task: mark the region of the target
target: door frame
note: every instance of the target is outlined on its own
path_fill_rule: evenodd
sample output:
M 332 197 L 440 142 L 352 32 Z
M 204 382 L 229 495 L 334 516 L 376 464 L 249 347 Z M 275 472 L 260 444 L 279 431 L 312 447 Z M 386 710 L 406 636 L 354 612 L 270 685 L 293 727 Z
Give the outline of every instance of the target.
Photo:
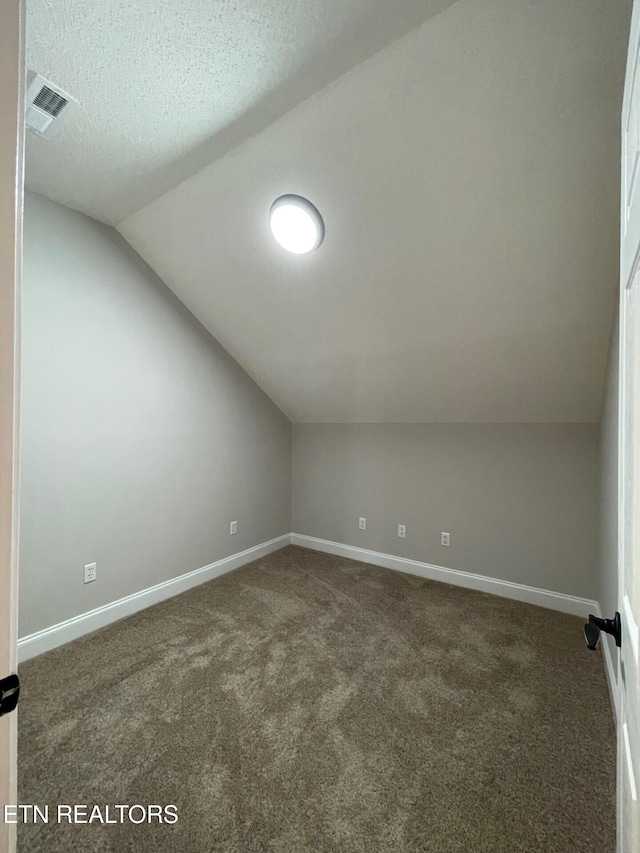
M 1 0 L 0 5 L 0 151 L 0 318 L 0 678 L 17 671 L 18 569 L 18 528 L 19 494 L 18 482 L 19 436 L 20 293 L 22 268 L 22 236 L 24 165 L 25 30 L 25 0 Z M 16 845 L 16 826 L 4 823 L 4 804 L 17 804 L 17 716 L 14 712 L 0 717 L 0 853 L 13 853 Z
M 640 377 L 626 375 L 628 351 L 631 345 L 636 352 L 640 345 L 637 331 L 628 337 L 627 309 L 628 295 L 632 286 L 640 287 L 637 277 L 640 273 L 640 213 L 631 214 L 629 203 L 629 179 L 635 190 L 634 210 L 640 206 L 637 196 L 640 189 L 640 130 L 632 113 L 632 104 L 639 97 L 634 88 L 638 85 L 640 62 L 640 1 L 634 0 L 632 13 L 625 74 L 624 95 L 621 114 L 620 252 L 618 386 L 618 527 L 617 608 L 620 613 L 622 629 L 622 647 L 617 654 L 615 691 L 616 699 L 616 831 L 618 853 L 629 848 L 628 830 L 633 821 L 629 822 L 623 799 L 628 773 L 631 789 L 638 785 L 640 779 L 634 777 L 634 766 L 639 763 L 629 740 L 625 723 L 625 686 L 623 670 L 623 657 L 633 662 L 631 678 L 638 678 L 638 630 L 630 602 L 626 595 L 627 535 L 625 531 L 626 519 L 626 492 L 625 475 L 630 474 L 634 498 L 631 508 L 633 514 L 632 529 L 634 537 L 640 535 L 639 515 L 635 508 L 640 482 L 640 443 L 636 437 L 640 400 L 627 400 L 627 383 L 631 380 L 636 388 L 640 388 Z M 631 410 L 634 414 L 632 447 L 633 458 L 627 453 L 627 417 Z M 635 138 L 631 139 L 627 131 L 628 118 L 632 120 L 629 126 L 635 127 Z M 634 584 L 640 563 L 637 554 L 634 559 Z M 633 164 L 627 158 L 629 142 L 633 147 Z M 640 359 L 634 358 L 633 374 L 640 368 Z

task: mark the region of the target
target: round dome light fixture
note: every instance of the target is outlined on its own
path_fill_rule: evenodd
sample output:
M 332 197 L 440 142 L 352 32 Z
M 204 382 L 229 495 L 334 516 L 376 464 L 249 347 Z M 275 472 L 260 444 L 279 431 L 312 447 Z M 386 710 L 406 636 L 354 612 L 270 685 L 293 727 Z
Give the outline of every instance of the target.
M 313 251 L 319 247 L 324 237 L 324 225 L 321 215 L 314 205 L 303 197 L 289 194 L 279 197 L 272 205 L 270 209 L 270 223 L 273 236 L 280 245 L 288 251 L 297 254 L 303 254 Z

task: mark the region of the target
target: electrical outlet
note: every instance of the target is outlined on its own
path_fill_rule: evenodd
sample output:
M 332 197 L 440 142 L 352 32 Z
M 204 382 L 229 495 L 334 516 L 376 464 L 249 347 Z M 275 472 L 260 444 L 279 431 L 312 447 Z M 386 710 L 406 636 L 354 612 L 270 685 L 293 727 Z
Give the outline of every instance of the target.
M 366 530 L 366 518 L 360 516 L 359 521 L 359 529 L 362 530 Z
M 444 546 L 449 547 L 450 545 L 450 533 L 446 532 L 442 532 L 441 535 L 441 545 Z
M 84 582 L 85 584 L 96 581 L 97 577 L 97 563 L 92 563 L 84 566 Z
M 402 524 L 398 524 L 398 530 L 397 534 L 398 538 L 406 538 L 406 526 Z
M 235 535 L 237 532 L 237 521 L 234 521 L 230 522 L 230 535 Z

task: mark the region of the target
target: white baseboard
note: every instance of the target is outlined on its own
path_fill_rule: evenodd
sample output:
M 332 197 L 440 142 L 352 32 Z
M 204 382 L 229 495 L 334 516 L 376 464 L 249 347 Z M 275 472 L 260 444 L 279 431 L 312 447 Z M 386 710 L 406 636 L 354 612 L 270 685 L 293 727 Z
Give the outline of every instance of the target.
M 175 578 L 146 589 L 22 638 L 18 642 L 19 663 L 27 660 L 224 574 L 291 544 L 450 584 L 493 594 L 586 618 L 589 612 L 602 615 L 597 601 L 452 569 L 299 534 L 286 534 Z M 603 659 L 616 721 L 617 719 L 616 669 L 607 641 L 602 640 Z
M 604 636 L 601 640 L 603 652 L 604 665 L 607 678 L 614 720 L 617 725 L 619 713 L 618 704 L 618 695 L 616 669 L 611 652 L 609 643 Z
M 525 585 L 438 566 L 305 535 L 291 533 L 291 544 L 399 571 L 429 579 L 484 592 L 543 607 L 587 619 L 590 612 L 601 617 L 601 607 L 597 601 Z M 607 637 L 603 636 L 601 640 L 602 656 L 609 690 L 614 720 L 617 726 L 618 714 L 618 700 L 616 666 Z
M 291 533 L 291 544 L 360 561 L 429 579 L 484 592 L 586 618 L 590 612 L 597 613 L 598 603 L 592 600 L 489 577 L 443 567 L 304 535 Z
M 304 535 L 291 533 L 291 544 L 415 575 L 428 579 L 485 592 L 588 619 L 589 613 L 602 616 L 600 604 L 594 600 L 569 595 L 534 587 L 447 568 Z M 609 691 L 614 721 L 617 726 L 618 714 L 618 701 L 616 667 L 607 638 L 603 636 L 601 640 L 602 655 Z
M 611 646 L 607 635 L 602 634 L 600 644 L 609 691 L 614 720 L 617 727 L 619 709 L 618 708 L 617 671 L 617 665 L 614 661 L 615 651 L 612 655 Z M 601 607 L 598 603 L 592 612 L 598 617 L 602 617 Z
M 18 660 L 22 662 L 148 607 L 181 593 L 280 549 L 290 544 L 290 533 L 276 538 L 159 584 L 22 638 L 18 640 Z

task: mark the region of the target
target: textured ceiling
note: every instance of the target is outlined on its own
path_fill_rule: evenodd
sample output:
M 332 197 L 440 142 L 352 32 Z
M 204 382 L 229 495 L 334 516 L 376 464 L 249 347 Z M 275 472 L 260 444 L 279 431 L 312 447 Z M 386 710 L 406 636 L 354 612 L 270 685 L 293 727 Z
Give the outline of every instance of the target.
M 116 223 L 253 134 L 389 42 L 450 5 L 454 0 L 223 0 L 106 0 L 28 0 L 27 67 L 53 81 L 81 101 L 81 108 L 48 140 L 27 134 L 27 183 L 29 188 L 105 222 Z
M 608 335 L 617 284 L 619 152 L 618 128 L 630 4 L 608 0 L 460 0 L 446 9 L 122 223 L 119 230 L 214 335 L 294 421 L 595 421 L 599 414 Z M 326 237 L 321 249 L 309 256 L 287 255 L 270 237 L 267 215 L 271 201 L 284 192 L 310 197 L 325 217 Z

